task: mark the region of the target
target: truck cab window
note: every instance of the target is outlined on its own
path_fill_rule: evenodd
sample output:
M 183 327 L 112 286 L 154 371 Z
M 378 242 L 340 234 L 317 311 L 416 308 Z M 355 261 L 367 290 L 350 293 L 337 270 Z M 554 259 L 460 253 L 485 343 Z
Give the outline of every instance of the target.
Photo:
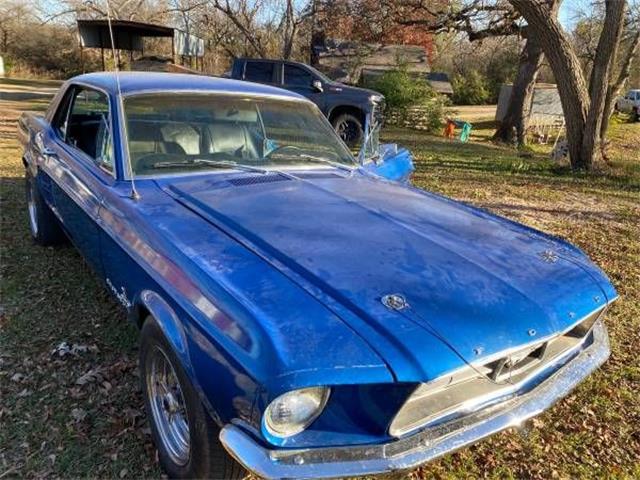
M 261 83 L 272 83 L 273 81 L 274 64 L 270 62 L 264 62 L 246 61 L 244 79 L 249 81 Z

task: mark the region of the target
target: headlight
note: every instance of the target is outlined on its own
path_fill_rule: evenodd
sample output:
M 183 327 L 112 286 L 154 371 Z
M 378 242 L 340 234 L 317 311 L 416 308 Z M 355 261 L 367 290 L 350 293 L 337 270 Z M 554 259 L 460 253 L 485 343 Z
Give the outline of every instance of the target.
M 384 97 L 380 95 L 370 95 L 369 98 L 369 102 L 373 104 L 377 104 L 381 103 L 384 99 Z
M 264 423 L 265 427 L 270 434 L 277 437 L 288 437 L 296 434 L 302 431 L 310 425 L 321 413 L 328 399 L 330 389 L 326 387 L 312 387 L 293 391 L 284 394 L 278 397 L 270 403 L 264 414 Z

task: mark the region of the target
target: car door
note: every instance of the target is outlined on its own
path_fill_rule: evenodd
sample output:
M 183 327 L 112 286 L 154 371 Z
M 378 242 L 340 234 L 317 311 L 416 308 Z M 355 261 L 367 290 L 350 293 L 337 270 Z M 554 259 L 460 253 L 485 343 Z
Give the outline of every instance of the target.
M 112 185 L 115 179 L 114 153 L 112 136 L 113 126 L 108 96 L 103 92 L 87 87 L 78 85 L 70 87 L 53 119 L 50 130 L 42 142 L 46 153 L 42 167 L 51 180 L 51 193 L 52 203 L 68 235 L 87 261 L 100 274 L 104 273 L 100 256 L 99 225 L 99 215 L 102 199 L 108 186 Z
M 284 63 L 282 74 L 282 86 L 287 89 L 297 93 L 306 97 L 318 105 L 319 108 L 324 111 L 324 103 L 325 95 L 321 89 L 314 85 L 314 81 L 318 81 L 320 86 L 322 82 L 314 76 L 310 71 L 300 66 L 292 64 Z

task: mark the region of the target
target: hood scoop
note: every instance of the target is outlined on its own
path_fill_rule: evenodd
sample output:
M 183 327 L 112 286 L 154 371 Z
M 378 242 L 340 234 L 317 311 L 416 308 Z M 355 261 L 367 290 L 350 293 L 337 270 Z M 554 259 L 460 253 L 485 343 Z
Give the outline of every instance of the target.
M 292 180 L 288 177 L 280 174 L 261 174 L 259 175 L 255 175 L 245 176 L 234 178 L 227 180 L 228 183 L 237 186 L 244 186 L 267 183 L 270 183 L 282 181 L 288 181 Z

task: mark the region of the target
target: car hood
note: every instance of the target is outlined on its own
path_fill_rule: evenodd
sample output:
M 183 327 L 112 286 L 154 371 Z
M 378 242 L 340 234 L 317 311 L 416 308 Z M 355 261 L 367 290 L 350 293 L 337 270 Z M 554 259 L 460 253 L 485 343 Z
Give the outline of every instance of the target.
M 578 250 L 528 228 L 437 195 L 383 181 L 358 173 L 348 176 L 328 171 L 324 173 L 292 175 L 240 173 L 227 180 L 187 177 L 159 182 L 159 186 L 176 200 L 265 259 L 342 318 L 385 360 L 398 380 L 413 380 L 458 367 L 460 358 L 466 362 L 479 361 L 500 351 L 535 341 L 564 330 L 614 298 L 615 292 L 603 274 Z M 432 345 L 435 337 L 456 354 L 434 366 Z M 409 306 L 398 311 L 382 304 L 385 295 L 400 294 Z

